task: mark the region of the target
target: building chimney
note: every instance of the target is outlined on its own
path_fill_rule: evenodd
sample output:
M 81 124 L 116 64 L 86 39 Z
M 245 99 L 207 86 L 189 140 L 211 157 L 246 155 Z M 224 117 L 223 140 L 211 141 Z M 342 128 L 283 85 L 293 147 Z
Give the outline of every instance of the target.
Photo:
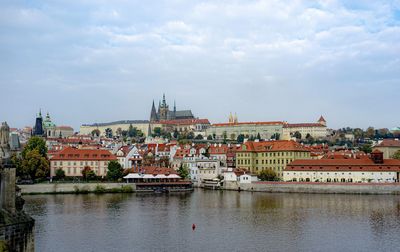
M 371 158 L 375 164 L 383 164 L 384 160 L 383 159 L 383 152 L 382 152 L 377 149 L 375 149 L 375 150 L 371 152 Z

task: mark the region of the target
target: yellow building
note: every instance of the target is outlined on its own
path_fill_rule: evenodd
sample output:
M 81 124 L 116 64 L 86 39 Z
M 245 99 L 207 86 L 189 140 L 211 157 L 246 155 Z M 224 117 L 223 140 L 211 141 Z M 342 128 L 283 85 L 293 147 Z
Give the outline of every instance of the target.
M 243 144 L 240 149 L 236 151 L 236 167 L 240 168 L 244 168 L 251 171 L 253 173 L 258 173 L 263 170 L 270 169 L 276 172 L 277 176 L 282 179 L 283 175 L 283 172 L 287 164 L 297 159 L 310 159 L 310 151 L 295 141 L 288 141 L 283 140 L 279 141 L 274 141 L 254 142 L 250 141 Z

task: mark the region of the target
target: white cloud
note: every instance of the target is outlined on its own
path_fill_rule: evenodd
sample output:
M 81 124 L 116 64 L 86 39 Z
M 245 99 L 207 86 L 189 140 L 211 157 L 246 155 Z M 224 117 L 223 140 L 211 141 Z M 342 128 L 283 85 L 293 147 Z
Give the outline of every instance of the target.
M 73 124 L 92 121 L 87 116 L 92 113 L 106 121 L 110 113 L 116 117 L 147 118 L 146 104 L 165 90 L 176 94 L 176 99 L 187 107 L 201 107 L 202 111 L 195 111 L 218 121 L 226 119 L 223 114 L 235 110 L 244 114 L 252 111 L 248 119 L 254 120 L 283 119 L 288 120 L 306 118 L 312 113 L 325 114 L 340 126 L 346 123 L 361 124 L 366 122 L 348 115 L 343 116 L 337 112 L 337 100 L 344 107 L 354 112 L 360 110 L 356 102 L 358 89 L 366 89 L 364 96 L 371 97 L 376 93 L 368 90 L 377 85 L 386 85 L 376 108 L 400 106 L 400 101 L 389 102 L 385 97 L 399 91 L 400 74 L 398 68 L 400 57 L 400 29 L 398 16 L 399 2 L 391 2 L 313 1 L 264 1 L 250 0 L 246 1 L 203 1 L 194 3 L 183 1 L 138 2 L 124 1 L 87 1 L 83 4 L 68 1 L 60 2 L 44 1 L 36 5 L 10 4 L 0 7 L 0 76 L 1 85 L 9 85 L 10 90 L 18 75 L 18 85 L 24 87 L 20 93 L 33 92 L 35 85 L 61 87 L 69 92 L 75 91 L 78 99 L 85 100 L 84 93 L 90 89 L 95 97 L 118 97 L 111 107 L 122 106 L 121 112 L 103 107 L 104 114 L 98 116 L 98 108 L 86 107 L 88 111 L 85 115 L 67 99 L 59 97 L 57 106 L 62 108 L 61 104 L 77 111 Z M 201 96 L 216 101 L 223 99 L 225 103 L 217 112 L 196 98 Z M 130 90 L 142 94 L 136 97 L 134 112 L 125 104 L 121 105 L 118 101 L 131 101 L 126 92 L 118 90 Z M 283 101 L 296 101 L 297 113 L 293 115 L 293 104 L 287 102 L 271 111 L 264 109 Z M 393 126 L 396 122 L 381 113 L 375 120 Z M 44 96 L 55 96 L 53 89 L 47 89 Z M 111 93 L 107 86 L 112 86 L 116 93 Z M 4 101 L 0 101 L 0 108 L 5 108 Z M 38 106 L 36 101 L 31 100 L 32 106 Z M 239 107 L 237 100 L 244 100 Z M 93 103 L 98 99 L 90 97 Z M 349 90 L 344 96 L 343 89 Z M 224 95 L 232 98 L 224 100 Z M 1 114 L 9 113 L 2 109 Z

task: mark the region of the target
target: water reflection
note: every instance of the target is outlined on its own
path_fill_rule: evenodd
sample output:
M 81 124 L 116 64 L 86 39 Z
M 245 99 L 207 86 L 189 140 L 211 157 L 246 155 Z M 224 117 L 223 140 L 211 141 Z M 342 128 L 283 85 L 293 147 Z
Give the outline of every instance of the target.
M 26 196 L 26 209 L 36 220 L 36 231 L 37 251 L 146 251 L 162 250 L 195 251 L 202 250 L 225 251 L 229 249 L 235 251 L 251 250 L 260 251 L 297 251 L 301 250 L 314 251 L 360 250 L 364 251 L 385 250 L 396 250 L 400 228 L 400 196 L 283 194 L 219 191 L 205 191 L 197 190 L 193 193 L 157 194 L 55 195 Z M 196 232 L 191 230 L 192 223 L 197 223 Z

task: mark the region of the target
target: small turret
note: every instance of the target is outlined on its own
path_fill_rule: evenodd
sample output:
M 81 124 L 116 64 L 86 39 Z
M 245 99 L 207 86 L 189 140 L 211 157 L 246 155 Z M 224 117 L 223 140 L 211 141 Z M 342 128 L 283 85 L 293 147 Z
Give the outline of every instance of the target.
M 318 121 L 319 124 L 326 126 L 326 121 L 322 115 L 321 116 Z

